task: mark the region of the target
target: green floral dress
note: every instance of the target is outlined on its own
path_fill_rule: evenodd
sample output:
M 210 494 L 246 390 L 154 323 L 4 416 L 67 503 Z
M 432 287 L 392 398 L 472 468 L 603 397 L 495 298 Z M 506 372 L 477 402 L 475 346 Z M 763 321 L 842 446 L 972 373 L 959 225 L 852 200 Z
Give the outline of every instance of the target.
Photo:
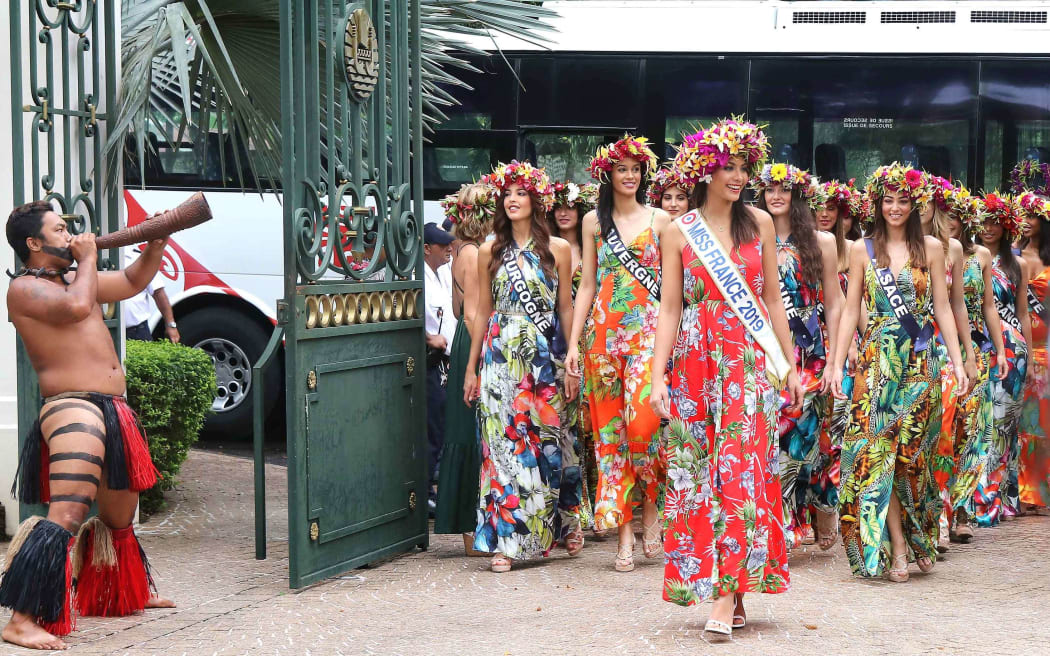
M 478 420 L 482 441 L 482 460 L 479 483 L 480 495 L 474 549 L 522 560 L 546 555 L 562 530 L 558 506 L 562 463 L 561 424 L 564 402 L 556 376 L 557 365 L 551 353 L 552 343 L 532 322 L 510 280 L 505 265 L 501 264 L 491 284 L 494 307 L 483 342 Z M 529 294 L 554 321 L 558 280 L 544 272 L 531 240 L 519 252 L 519 263 Z
M 897 495 L 902 509 L 902 524 L 912 560 L 924 557 L 936 559 L 936 538 L 941 505 L 930 465 L 939 432 L 930 428 L 933 405 L 940 400 L 940 380 L 933 368 L 932 338 L 918 345 L 897 319 L 885 292 L 869 262 L 864 275 L 864 299 L 870 315 L 859 350 L 851 409 L 841 455 L 840 519 L 843 542 L 854 574 L 866 577 L 880 576 L 891 561 L 890 535 L 886 523 L 892 493 Z M 920 327 L 928 326 L 932 316 L 932 292 L 928 270 L 908 262 L 897 277 L 897 288 Z

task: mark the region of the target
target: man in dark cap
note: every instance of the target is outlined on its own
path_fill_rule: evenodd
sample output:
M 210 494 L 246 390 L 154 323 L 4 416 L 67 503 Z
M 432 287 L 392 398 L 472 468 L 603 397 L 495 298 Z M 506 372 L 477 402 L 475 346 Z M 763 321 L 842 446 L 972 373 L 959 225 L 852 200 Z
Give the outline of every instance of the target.
M 443 431 L 445 414 L 446 392 L 445 387 L 452 341 L 456 324 L 452 304 L 452 284 L 450 262 L 454 236 L 431 222 L 424 226 L 425 322 L 427 353 L 426 392 L 427 396 L 428 467 L 430 490 L 429 506 L 432 513 L 435 506 L 434 500 L 437 477 L 438 458 L 444 441 Z

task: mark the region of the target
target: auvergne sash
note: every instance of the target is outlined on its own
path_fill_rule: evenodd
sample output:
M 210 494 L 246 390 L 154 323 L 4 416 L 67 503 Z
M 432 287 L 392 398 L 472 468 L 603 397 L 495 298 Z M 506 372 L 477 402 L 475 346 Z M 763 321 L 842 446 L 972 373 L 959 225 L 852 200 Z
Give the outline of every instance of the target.
M 818 301 L 806 321 L 802 319 L 801 311 L 795 307 L 792 295 L 781 279 L 780 284 L 781 296 L 788 320 L 789 326 L 796 339 L 798 345 L 804 350 L 808 350 L 821 338 L 820 331 L 820 323 L 824 315 L 824 308 L 823 303 Z
M 916 319 L 909 309 L 896 284 L 896 279 L 889 267 L 882 268 L 878 266 L 871 238 L 865 238 L 865 244 L 877 281 L 883 289 L 896 318 L 912 340 L 914 344 L 914 352 L 918 353 L 929 347 L 931 338 L 933 334 L 933 326 L 928 321 L 925 326 L 920 327 Z
M 543 310 L 538 299 L 534 298 L 528 287 L 525 277 L 517 261 L 518 250 L 509 244 L 503 251 L 502 260 L 512 287 L 518 295 L 518 299 L 530 319 L 550 343 L 554 335 L 554 325 L 552 319 L 546 316 L 547 312 Z
M 791 369 L 770 322 L 757 298 L 722 245 L 711 232 L 699 210 L 693 210 L 673 221 L 711 276 L 729 306 L 740 319 L 750 334 L 765 352 L 767 365 L 782 386 Z
M 658 301 L 660 297 L 660 281 L 652 275 L 646 267 L 635 257 L 624 243 L 615 226 L 610 221 L 610 226 L 604 235 L 605 240 L 616 257 L 627 270 Z

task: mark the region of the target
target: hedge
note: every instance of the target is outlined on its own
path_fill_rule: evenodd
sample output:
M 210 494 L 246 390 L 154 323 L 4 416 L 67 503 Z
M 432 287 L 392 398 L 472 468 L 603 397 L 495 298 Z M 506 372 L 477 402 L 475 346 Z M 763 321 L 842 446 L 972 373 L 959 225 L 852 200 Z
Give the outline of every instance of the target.
M 163 492 L 174 488 L 176 476 L 196 440 L 216 393 L 214 366 L 209 355 L 202 350 L 174 344 L 166 340 L 151 342 L 128 340 L 126 346 L 127 391 L 129 403 L 136 411 L 146 433 L 152 458 L 160 474 L 157 485 L 140 496 L 140 512 L 148 516 L 163 506 Z

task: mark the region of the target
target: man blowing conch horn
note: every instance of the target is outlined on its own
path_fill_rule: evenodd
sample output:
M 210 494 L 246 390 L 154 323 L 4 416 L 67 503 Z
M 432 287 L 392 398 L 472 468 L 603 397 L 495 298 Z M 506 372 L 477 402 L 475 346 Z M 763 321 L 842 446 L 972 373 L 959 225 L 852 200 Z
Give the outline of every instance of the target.
M 49 503 L 47 517 L 34 516 L 23 522 L 9 548 L 0 585 L 0 604 L 14 611 L 2 634 L 4 641 L 36 649 L 64 649 L 67 645 L 59 638 L 73 631 L 75 615 L 124 616 L 151 607 L 172 607 L 172 602 L 157 597 L 146 558 L 132 526 L 139 493 L 152 487 L 158 478 L 140 424 L 125 398 L 125 374 L 102 316 L 101 305 L 124 300 L 142 291 L 158 271 L 167 238 L 150 241 L 139 259 L 123 271 L 97 272 L 95 234 L 70 235 L 64 220 L 43 200 L 16 207 L 6 223 L 6 238 L 24 265 L 13 277 L 7 295 L 8 314 L 24 344 L 39 381 L 43 401 L 39 417 L 22 447 L 16 484 L 20 503 Z M 98 515 L 85 523 L 90 507 L 97 499 Z

